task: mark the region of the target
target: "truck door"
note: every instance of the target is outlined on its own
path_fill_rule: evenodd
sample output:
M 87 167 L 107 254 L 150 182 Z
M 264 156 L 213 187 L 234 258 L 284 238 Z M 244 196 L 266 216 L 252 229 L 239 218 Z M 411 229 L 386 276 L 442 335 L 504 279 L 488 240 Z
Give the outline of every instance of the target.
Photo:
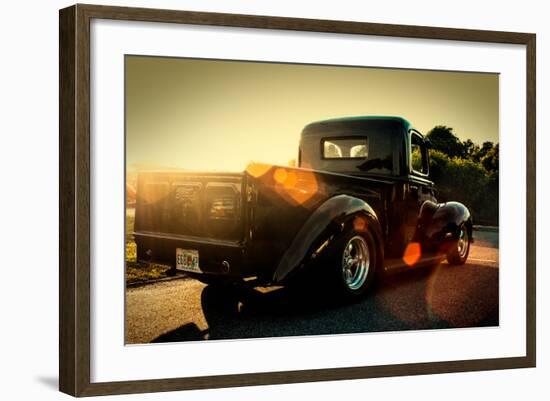
M 426 200 L 436 201 L 434 194 L 433 183 L 429 178 L 429 164 L 428 147 L 423 137 L 414 130 L 409 131 L 410 139 L 409 164 L 410 168 L 408 184 L 408 188 L 406 192 L 406 215 L 404 227 L 405 246 L 412 240 L 416 230 L 420 208 Z

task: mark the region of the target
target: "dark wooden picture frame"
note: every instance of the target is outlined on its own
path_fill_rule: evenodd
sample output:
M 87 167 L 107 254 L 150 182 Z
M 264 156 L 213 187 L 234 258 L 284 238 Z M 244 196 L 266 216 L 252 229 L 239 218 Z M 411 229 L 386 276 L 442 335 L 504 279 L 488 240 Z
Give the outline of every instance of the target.
M 60 36 L 60 102 L 59 106 L 60 140 L 60 222 L 59 365 L 59 386 L 61 391 L 74 396 L 84 396 L 273 384 L 412 375 L 453 372 L 534 367 L 536 362 L 536 301 L 535 286 L 536 207 L 535 122 L 536 118 L 535 69 L 536 34 L 410 26 L 244 15 L 146 9 L 88 5 L 76 5 L 61 10 L 59 18 Z M 219 26 L 351 34 L 512 44 L 526 45 L 527 94 L 526 143 L 527 147 L 526 242 L 526 356 L 516 357 L 391 365 L 257 373 L 114 382 L 91 383 L 90 376 L 91 351 L 90 318 L 90 48 L 90 23 L 93 18 L 104 19 L 174 23 Z

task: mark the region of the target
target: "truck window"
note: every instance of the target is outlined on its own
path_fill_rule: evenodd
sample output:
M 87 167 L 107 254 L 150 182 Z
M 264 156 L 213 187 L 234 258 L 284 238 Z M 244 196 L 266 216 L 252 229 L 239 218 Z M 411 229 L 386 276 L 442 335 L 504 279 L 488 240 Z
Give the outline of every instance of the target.
M 346 139 L 340 138 L 335 138 L 331 139 L 323 139 L 323 158 L 328 159 L 362 159 L 368 157 L 368 142 L 367 138 L 350 138 Z
M 429 164 L 428 160 L 427 149 L 422 138 L 416 133 L 412 131 L 411 136 L 411 163 L 413 171 L 425 175 L 427 175 L 429 171 Z
M 399 165 L 394 161 L 399 161 L 399 155 L 394 151 L 399 148 L 403 132 L 403 123 L 397 120 L 373 119 L 366 120 L 360 119 L 353 119 L 351 120 L 339 120 L 315 123 L 308 125 L 302 133 L 300 144 L 300 166 L 320 170 L 352 174 L 357 173 L 364 173 L 386 175 L 399 175 Z

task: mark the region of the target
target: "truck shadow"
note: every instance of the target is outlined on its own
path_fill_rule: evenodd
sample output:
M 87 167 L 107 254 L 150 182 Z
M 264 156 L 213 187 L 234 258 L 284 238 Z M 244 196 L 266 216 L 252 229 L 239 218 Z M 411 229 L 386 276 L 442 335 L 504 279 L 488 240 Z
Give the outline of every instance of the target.
M 201 307 L 209 329 L 200 330 L 195 323 L 187 323 L 156 338 L 152 342 L 173 342 L 209 339 L 234 339 L 291 336 L 300 336 L 448 328 L 494 326 L 499 325 L 498 286 L 498 268 L 472 264 L 451 267 L 445 264 L 431 269 L 416 269 L 385 278 L 374 290 L 358 302 L 344 302 L 329 292 L 306 287 L 296 290 L 281 288 L 267 290 L 260 288 L 205 286 L 201 294 Z

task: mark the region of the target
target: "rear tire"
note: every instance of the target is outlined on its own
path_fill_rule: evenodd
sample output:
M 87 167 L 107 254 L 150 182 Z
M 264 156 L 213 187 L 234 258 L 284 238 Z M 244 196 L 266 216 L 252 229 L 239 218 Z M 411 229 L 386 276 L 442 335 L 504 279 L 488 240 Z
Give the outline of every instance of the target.
M 462 225 L 459 234 L 459 238 L 452 243 L 450 248 L 447 252 L 447 260 L 450 265 L 463 265 L 466 261 L 469 253 L 471 240 L 470 237 L 470 233 L 466 225 Z
M 353 299 L 358 298 L 363 295 L 372 287 L 376 275 L 377 257 L 377 250 L 375 242 L 372 236 L 369 232 L 358 232 L 352 229 L 340 237 L 336 242 L 330 257 L 330 280 L 344 297 Z

